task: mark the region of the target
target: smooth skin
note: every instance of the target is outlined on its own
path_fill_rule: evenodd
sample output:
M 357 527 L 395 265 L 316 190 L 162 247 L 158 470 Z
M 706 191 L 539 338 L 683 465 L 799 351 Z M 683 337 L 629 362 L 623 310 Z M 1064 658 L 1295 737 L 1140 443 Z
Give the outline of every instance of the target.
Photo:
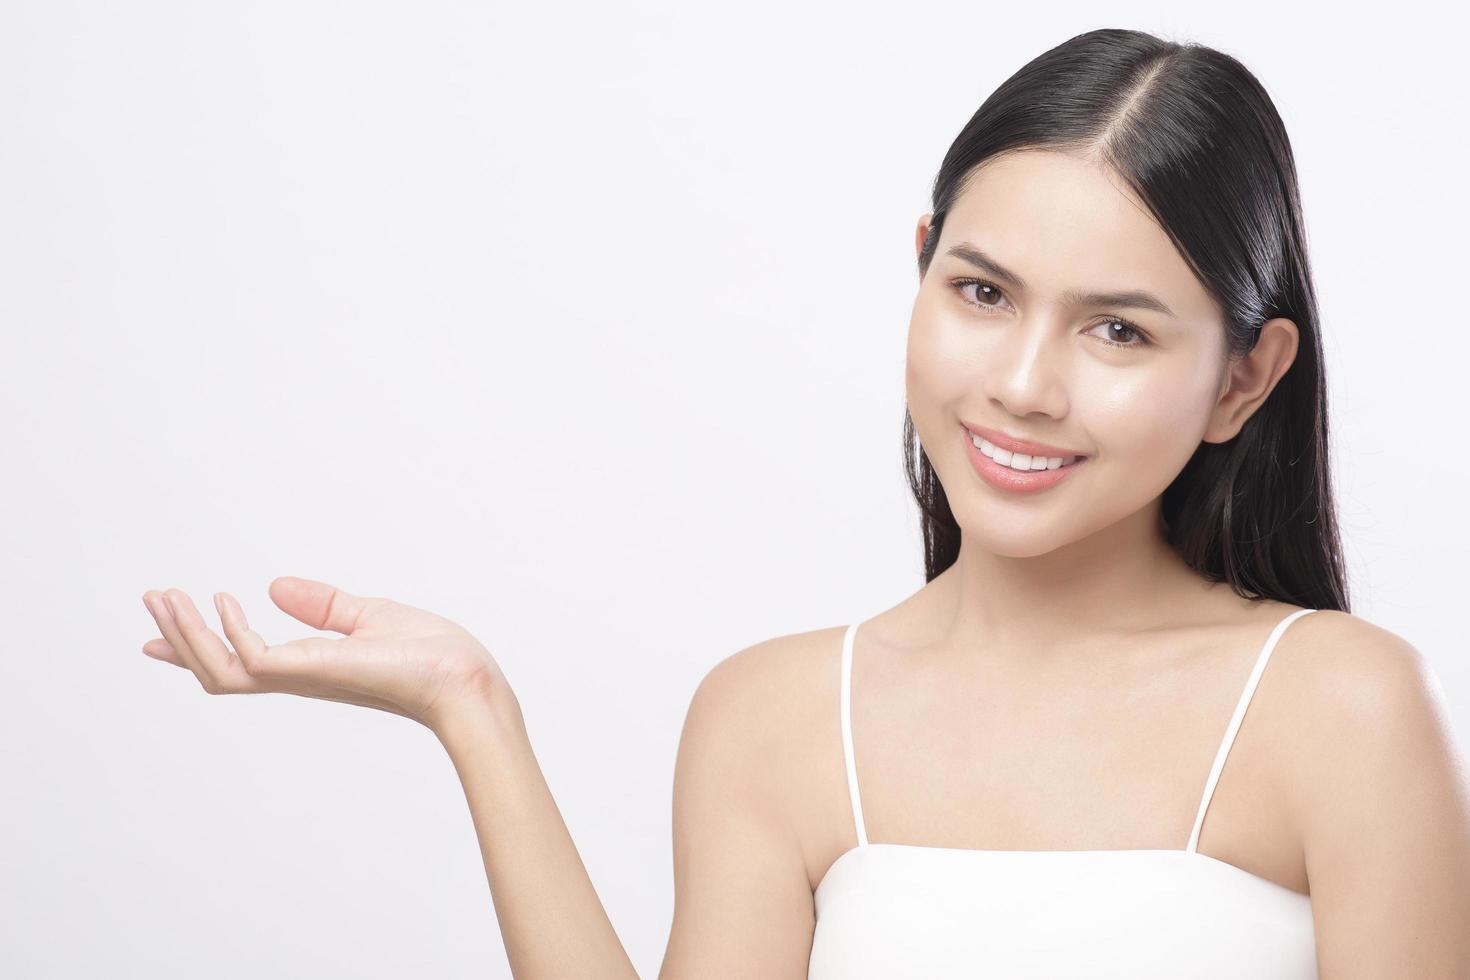
M 933 263 L 919 285 L 909 327 L 905 392 L 916 430 L 962 529 L 958 562 L 897 605 L 863 621 L 854 650 L 853 738 L 870 840 L 980 849 L 1184 848 L 1209 766 L 1262 641 L 1293 605 L 1245 599 L 1196 575 L 1168 546 L 1160 525 L 1160 495 L 1201 441 L 1227 442 L 1266 399 L 1297 356 L 1298 328 L 1286 317 L 1269 320 L 1249 356 L 1226 356 L 1222 312 L 1142 205 L 1096 158 L 1026 150 L 993 159 L 977 171 L 946 219 Z M 1333 980 L 1470 977 L 1470 782 L 1434 672 L 1405 639 L 1348 614 L 1320 610 L 1294 623 L 1277 646 L 1218 782 L 1198 850 L 1311 897 L 1320 976 Z M 541 774 L 514 693 L 488 650 L 453 622 L 387 599 L 355 597 L 324 583 L 288 577 L 270 583 L 271 600 L 306 625 L 344 635 L 267 646 L 231 596 L 220 596 L 221 640 L 179 589 L 144 596 L 162 634 L 144 652 L 193 672 L 208 693 L 277 691 L 389 710 L 430 727 L 447 749 L 465 788 L 514 977 L 636 977 Z M 690 702 L 674 772 L 675 913 L 660 978 L 805 978 L 815 925 L 813 892 L 834 860 L 856 844 L 837 722 L 841 626 L 771 639 L 720 660 L 701 681 Z M 979 480 L 965 456 L 961 419 L 1088 454 L 1084 468 L 1041 494 L 1010 495 Z M 1172 312 L 1076 304 L 1069 292 L 1142 288 L 1163 300 Z M 1013 278 L 949 253 L 960 242 L 981 250 Z M 930 229 L 927 213 L 915 229 L 918 250 Z

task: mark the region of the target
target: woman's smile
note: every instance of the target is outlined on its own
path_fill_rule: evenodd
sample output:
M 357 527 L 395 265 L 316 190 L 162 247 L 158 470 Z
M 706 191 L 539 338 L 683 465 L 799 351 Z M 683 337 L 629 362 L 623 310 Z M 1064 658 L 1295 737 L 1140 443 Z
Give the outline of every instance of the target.
M 1015 453 L 997 446 L 962 425 L 961 434 L 967 455 L 976 473 L 988 484 L 998 489 L 1011 492 L 1034 492 L 1055 486 L 1087 461 L 1089 457 L 1082 455 L 1046 456 Z

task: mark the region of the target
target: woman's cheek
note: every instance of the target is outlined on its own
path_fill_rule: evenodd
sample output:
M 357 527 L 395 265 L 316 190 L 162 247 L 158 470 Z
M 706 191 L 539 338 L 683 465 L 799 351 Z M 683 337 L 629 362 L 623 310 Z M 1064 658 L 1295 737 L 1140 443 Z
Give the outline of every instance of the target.
M 1156 371 L 1138 373 L 1125 379 L 1097 380 L 1092 391 L 1084 393 L 1084 403 L 1089 405 L 1087 428 L 1097 441 L 1100 461 L 1104 461 L 1135 490 L 1141 504 L 1164 490 L 1188 461 L 1198 445 L 1208 413 L 1210 391 L 1193 381 L 1192 372 L 1183 372 L 1161 363 Z
M 908 338 L 906 357 L 906 391 L 910 412 L 922 437 L 925 433 L 920 423 L 921 416 L 926 419 L 940 407 L 962 403 L 975 383 L 974 369 L 962 346 L 946 341 L 948 334 L 942 323 L 927 320 L 912 325 Z
M 925 316 L 911 322 L 907 344 L 908 376 L 912 394 L 935 403 L 951 405 L 967 401 L 979 383 L 984 352 L 978 348 L 973 330 L 967 331 L 964 324 L 942 312 L 926 312 Z

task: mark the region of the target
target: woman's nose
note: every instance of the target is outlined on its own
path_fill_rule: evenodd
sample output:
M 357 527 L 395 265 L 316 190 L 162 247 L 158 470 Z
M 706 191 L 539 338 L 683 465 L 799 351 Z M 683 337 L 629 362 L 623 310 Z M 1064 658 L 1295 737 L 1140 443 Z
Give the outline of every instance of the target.
M 1068 402 L 1065 380 L 1065 354 L 1059 341 L 1044 324 L 1018 322 L 1014 327 L 1000 332 L 983 365 L 983 383 L 987 397 L 1016 418 L 1038 413 L 1057 418 L 1066 414 Z

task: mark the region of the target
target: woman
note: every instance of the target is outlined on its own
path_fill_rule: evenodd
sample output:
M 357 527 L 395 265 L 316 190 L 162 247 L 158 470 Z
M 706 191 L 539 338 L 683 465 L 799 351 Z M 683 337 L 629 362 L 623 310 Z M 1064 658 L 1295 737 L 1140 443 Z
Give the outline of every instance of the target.
M 891 608 L 860 623 L 775 638 L 725 658 L 700 683 L 688 711 L 675 773 L 676 912 L 661 977 L 1075 976 L 1470 977 L 1470 794 L 1432 673 L 1405 640 L 1350 615 L 1330 487 L 1323 359 L 1291 150 L 1277 113 L 1255 77 L 1228 55 L 1127 30 L 1097 30 L 1075 37 L 1026 65 L 987 99 L 950 148 L 915 234 L 920 281 L 909 330 L 905 452 L 925 534 L 926 585 Z M 470 804 L 508 956 L 516 978 L 636 976 L 542 778 L 513 692 L 489 651 L 454 623 L 419 609 L 288 576 L 270 584 L 272 601 L 307 625 L 345 635 L 267 646 L 230 596 L 215 597 L 227 646 L 178 589 L 144 596 L 163 633 L 145 652 L 193 671 L 209 693 L 278 691 L 381 708 L 430 726 L 452 757 Z

